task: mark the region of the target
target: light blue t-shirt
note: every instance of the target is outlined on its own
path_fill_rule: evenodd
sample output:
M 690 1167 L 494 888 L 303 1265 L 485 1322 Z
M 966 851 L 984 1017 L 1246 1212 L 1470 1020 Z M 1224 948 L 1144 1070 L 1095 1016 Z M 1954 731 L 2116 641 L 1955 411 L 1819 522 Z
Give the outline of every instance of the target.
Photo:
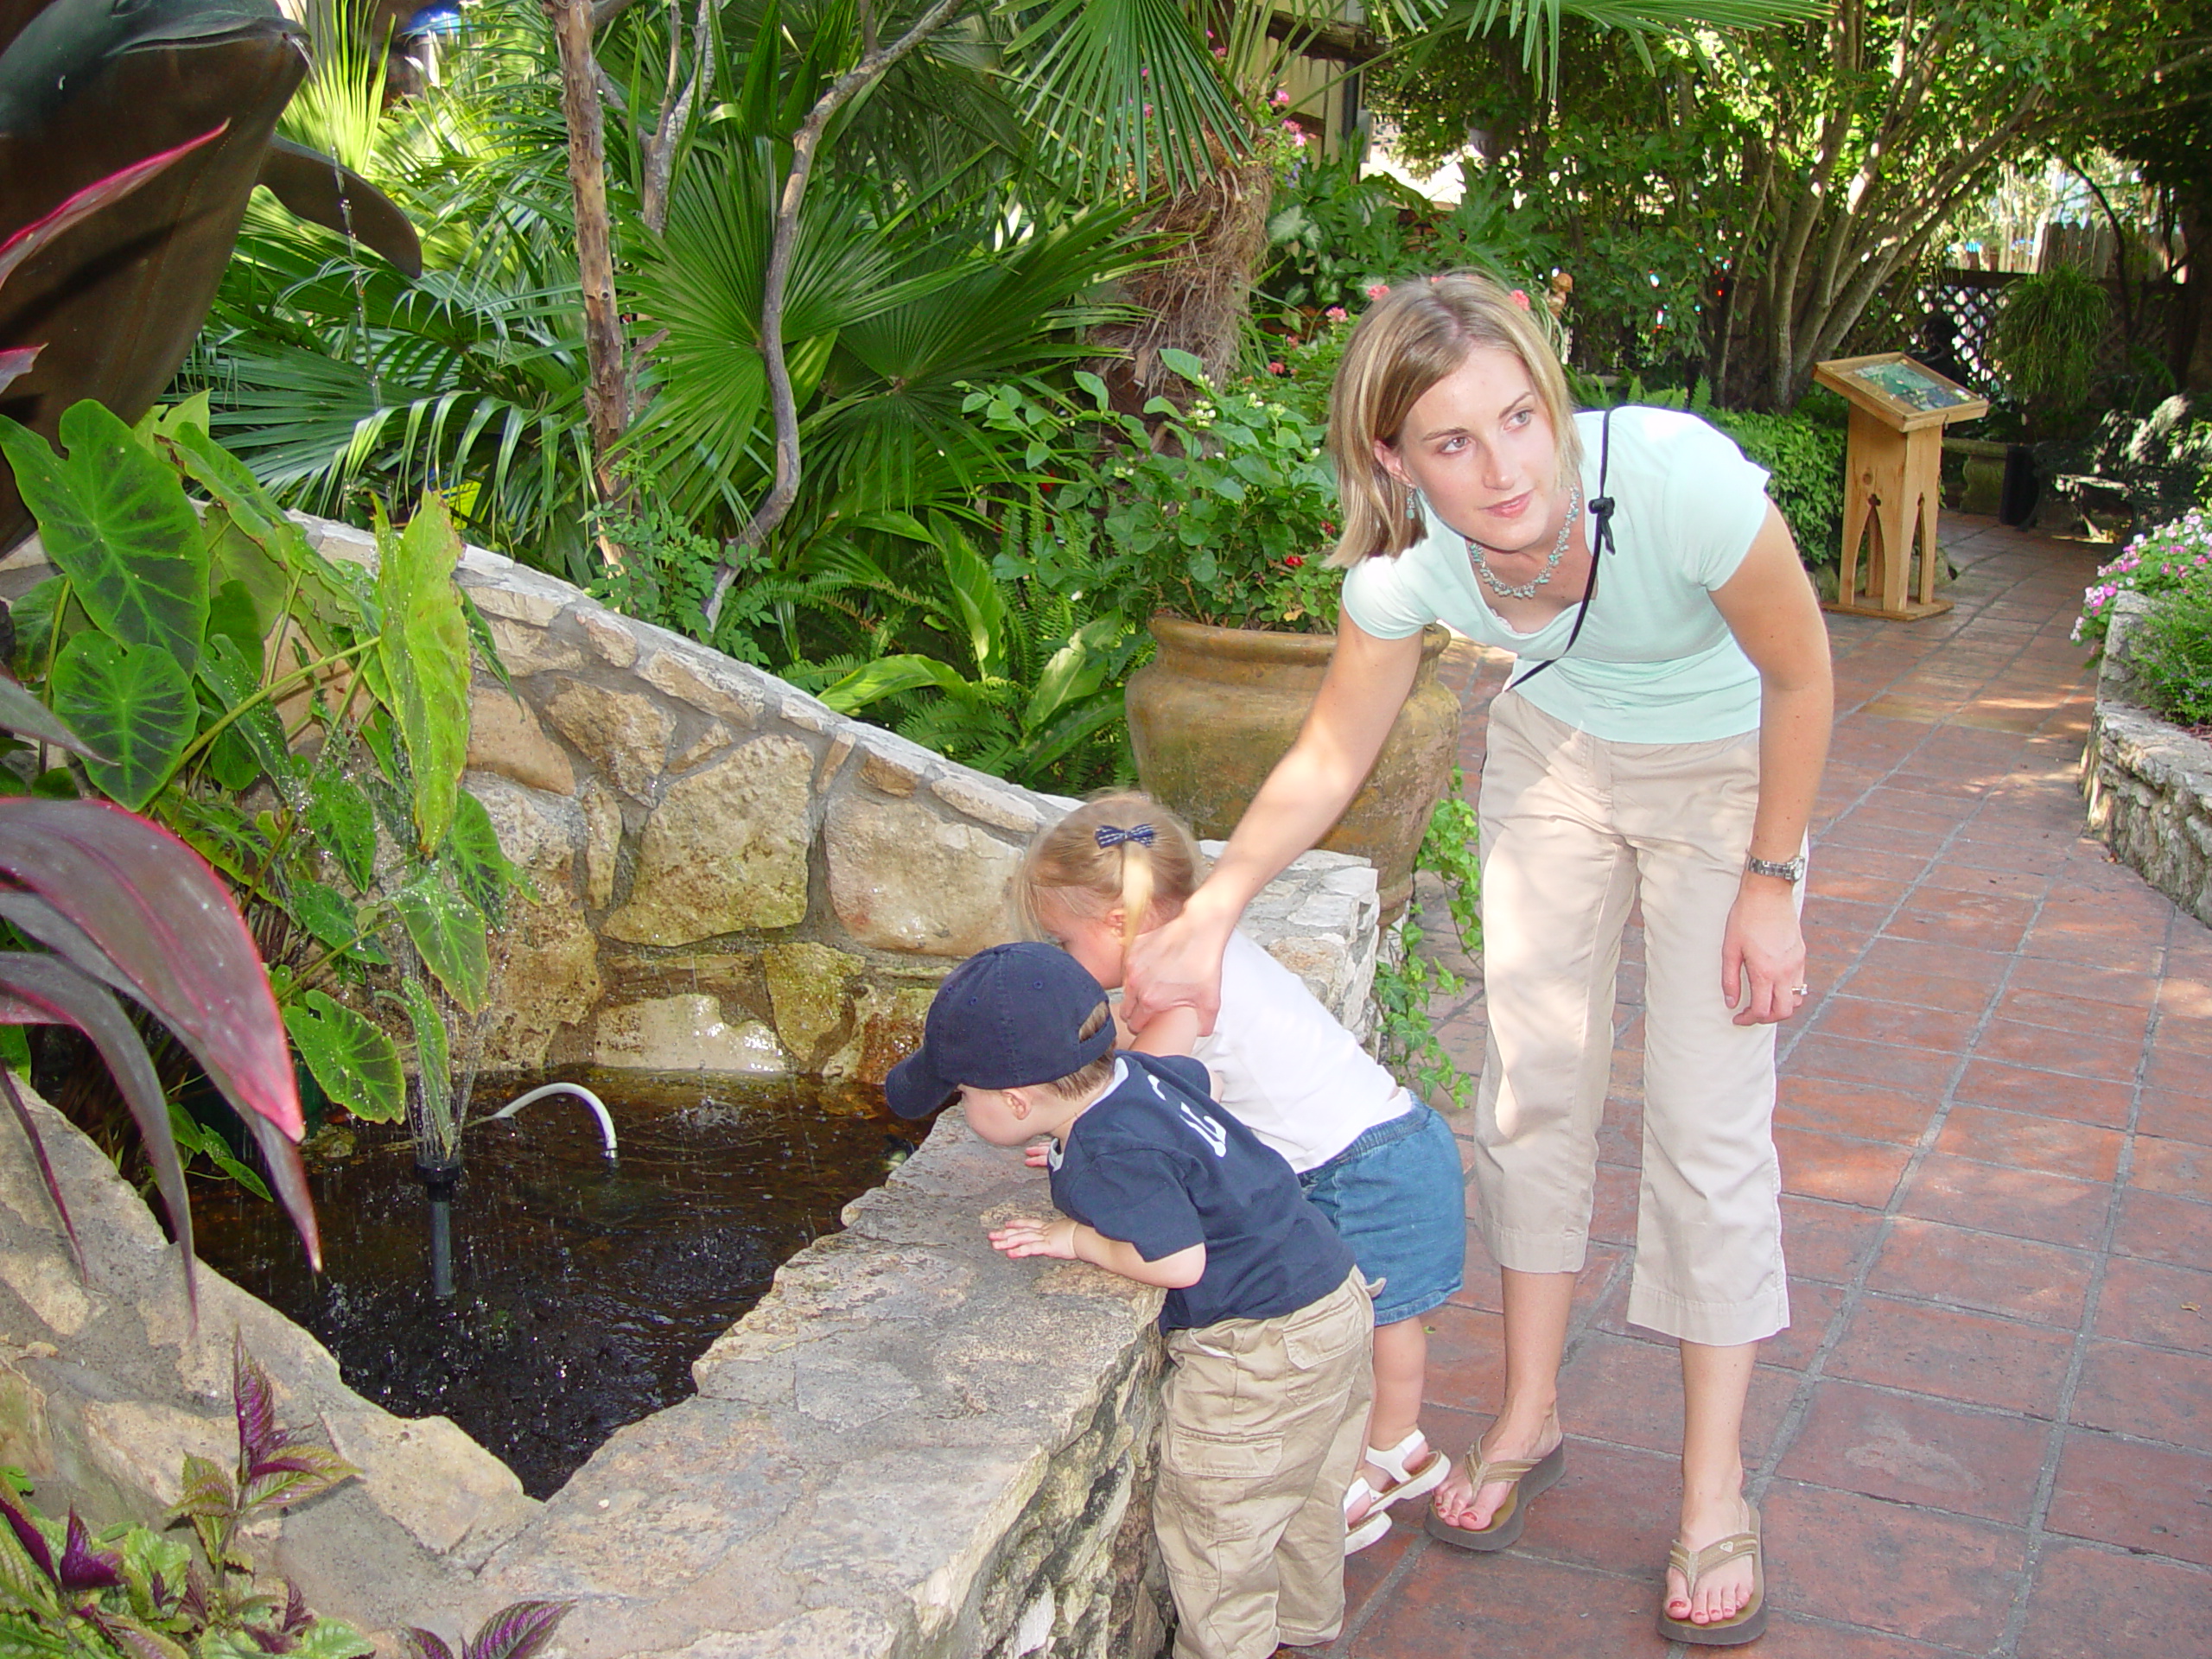
M 1766 515 L 1765 471 L 1746 459 L 1731 439 L 1694 416 L 1664 410 L 1625 407 L 1613 411 L 1605 493 L 1614 499 L 1613 551 L 1605 556 L 1589 615 L 1570 654 L 1562 657 L 1580 605 L 1573 605 L 1535 633 L 1515 632 L 1488 605 L 1463 537 L 1427 512 L 1428 535 L 1399 555 L 1369 557 L 1346 574 L 1343 608 L 1363 630 L 1382 639 L 1402 639 L 1439 620 L 1482 643 L 1516 652 L 1525 666 L 1560 657 L 1522 692 L 1532 704 L 1570 725 L 1609 741 L 1643 743 L 1697 742 L 1755 730 L 1760 712 L 1760 678 L 1710 598 L 1738 569 Z M 1576 416 L 1584 448 L 1581 478 L 1585 502 L 1599 494 L 1601 414 L 1591 410 Z

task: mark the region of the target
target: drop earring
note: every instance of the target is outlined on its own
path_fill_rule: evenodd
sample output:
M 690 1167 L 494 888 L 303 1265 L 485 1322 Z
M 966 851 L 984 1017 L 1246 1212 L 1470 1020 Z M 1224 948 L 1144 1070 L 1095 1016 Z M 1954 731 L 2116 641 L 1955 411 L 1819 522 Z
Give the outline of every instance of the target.
M 1418 522 L 1421 518 L 1415 493 L 1409 492 L 1407 500 L 1405 516 L 1409 522 Z

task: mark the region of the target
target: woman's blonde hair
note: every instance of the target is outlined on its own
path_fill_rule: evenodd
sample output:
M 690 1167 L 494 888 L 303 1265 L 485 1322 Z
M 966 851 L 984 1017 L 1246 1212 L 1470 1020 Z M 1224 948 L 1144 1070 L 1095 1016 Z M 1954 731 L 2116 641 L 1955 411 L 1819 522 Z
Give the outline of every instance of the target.
M 1400 553 L 1427 533 L 1412 491 L 1382 468 L 1373 453 L 1376 441 L 1395 448 L 1412 407 L 1429 389 L 1458 369 L 1474 348 L 1504 351 L 1522 363 L 1554 433 L 1558 468 L 1579 469 L 1582 452 L 1564 373 L 1551 342 L 1525 302 L 1488 277 L 1468 270 L 1402 283 L 1362 315 L 1340 362 L 1332 387 L 1327 443 L 1338 475 L 1342 529 L 1328 564 L 1349 569 L 1370 556 Z
M 1179 911 L 1198 885 L 1201 861 L 1194 836 L 1180 819 L 1140 791 L 1103 791 L 1034 836 L 1016 880 L 1017 905 L 1024 926 L 1033 934 L 1043 934 L 1035 904 L 1038 894 L 1050 890 L 1082 916 L 1103 915 L 1117 904 L 1124 909 L 1123 950 L 1135 943 L 1155 905 L 1169 915 Z

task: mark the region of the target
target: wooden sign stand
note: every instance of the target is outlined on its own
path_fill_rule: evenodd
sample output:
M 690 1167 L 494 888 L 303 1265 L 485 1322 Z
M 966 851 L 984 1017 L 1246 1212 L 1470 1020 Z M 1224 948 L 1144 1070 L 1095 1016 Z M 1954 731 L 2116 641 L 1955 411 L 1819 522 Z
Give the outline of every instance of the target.
M 1849 404 L 1846 499 L 1838 594 L 1824 609 L 1899 620 L 1916 620 L 1950 610 L 1951 601 L 1935 598 L 1942 429 L 1951 423 L 1976 418 L 1988 411 L 1987 401 L 1901 353 L 1886 353 L 1816 364 L 1815 379 L 1845 397 Z M 1870 533 L 1863 589 L 1859 580 L 1860 543 Z M 1908 594 L 1915 551 L 1921 563 L 1916 594 Z

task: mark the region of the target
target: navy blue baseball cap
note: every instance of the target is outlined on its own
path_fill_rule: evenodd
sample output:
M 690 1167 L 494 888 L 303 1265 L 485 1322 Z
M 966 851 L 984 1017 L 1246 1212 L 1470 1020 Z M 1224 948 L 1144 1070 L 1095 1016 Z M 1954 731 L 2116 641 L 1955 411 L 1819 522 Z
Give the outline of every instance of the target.
M 1059 947 L 1021 941 L 992 947 L 964 961 L 943 982 L 928 1011 L 922 1048 L 893 1069 L 884 1082 L 887 1102 L 902 1117 L 920 1119 L 950 1102 L 962 1084 L 999 1090 L 1048 1083 L 1071 1075 L 1111 1050 L 1116 1033 L 1110 1018 L 1088 1039 L 1079 1035 L 1084 1024 L 1107 1000 L 1103 990 L 1088 971 Z

